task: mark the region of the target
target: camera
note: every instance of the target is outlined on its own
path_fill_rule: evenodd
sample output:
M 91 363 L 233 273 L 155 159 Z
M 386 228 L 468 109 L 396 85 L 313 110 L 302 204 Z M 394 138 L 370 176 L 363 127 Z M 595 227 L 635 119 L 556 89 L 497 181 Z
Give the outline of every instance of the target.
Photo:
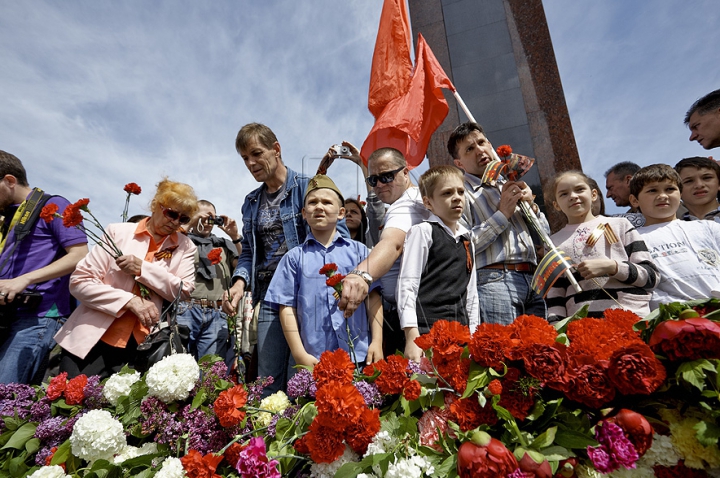
M 206 219 L 206 224 L 211 225 L 215 225 L 221 227 L 224 225 L 225 221 L 223 217 L 221 216 L 213 216 L 215 217 L 210 217 Z
M 334 155 L 340 157 L 347 157 L 351 156 L 351 154 L 350 149 L 346 146 L 339 144 L 335 144 L 337 145 L 333 145 L 330 149 L 334 150 Z

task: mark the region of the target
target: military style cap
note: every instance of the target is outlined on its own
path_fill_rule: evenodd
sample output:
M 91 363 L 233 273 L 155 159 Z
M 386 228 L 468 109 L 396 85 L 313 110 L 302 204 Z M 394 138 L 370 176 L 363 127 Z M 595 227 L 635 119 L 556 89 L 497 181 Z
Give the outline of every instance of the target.
M 344 198 L 338 187 L 335 184 L 328 176 L 322 174 L 318 174 L 312 178 L 309 182 L 305 193 L 304 200 L 306 199 L 308 194 L 312 191 L 319 189 L 330 189 L 336 192 L 340 198 L 341 202 L 341 206 L 344 206 Z

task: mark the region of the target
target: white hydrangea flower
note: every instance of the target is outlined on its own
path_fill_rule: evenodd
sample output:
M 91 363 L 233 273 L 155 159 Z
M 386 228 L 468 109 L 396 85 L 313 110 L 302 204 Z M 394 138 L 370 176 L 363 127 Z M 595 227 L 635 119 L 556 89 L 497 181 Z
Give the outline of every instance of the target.
M 100 459 L 112 460 L 113 456 L 125 449 L 127 445 L 125 435 L 122 424 L 117 420 L 106 410 L 91 410 L 79 418 L 74 426 L 70 439 L 73 455 L 90 462 Z
M 643 464 L 649 466 L 659 465 L 667 467 L 675 466 L 681 458 L 673 444 L 671 437 L 655 433 L 653 436 L 653 442 L 651 448 L 647 450 L 646 454 L 639 460 L 638 464 Z
M 70 476 L 66 474 L 62 467 L 57 465 L 50 466 L 44 466 L 37 470 L 28 477 L 30 478 L 70 478 Z
M 423 469 L 416 463 L 415 459 L 420 457 L 411 457 L 409 458 L 402 458 L 390 464 L 385 475 L 386 478 L 416 478 L 423 475 Z
M 375 435 L 370 443 L 364 456 L 365 457 L 376 454 L 386 453 L 393 450 L 397 445 L 397 439 L 388 432 L 386 431 L 380 431 Z
M 261 412 L 257 415 L 257 423 L 261 426 L 268 426 L 272 420 L 273 414 L 281 413 L 291 405 L 291 404 L 286 394 L 282 391 L 279 391 L 261 400 L 259 408 L 267 411 Z
M 344 451 L 340 457 L 331 463 L 312 463 L 310 470 L 310 478 L 333 478 L 340 467 L 349 462 L 358 462 L 360 458 L 358 454 L 353 451 L 347 444 Z
M 357 478 L 378 478 L 377 475 L 376 475 L 372 473 L 370 474 L 362 473 L 357 475 Z
M 193 389 L 200 375 L 200 368 L 191 354 L 175 354 L 166 357 L 151 367 L 147 373 L 145 381 L 148 386 L 150 396 L 155 396 L 166 403 L 178 400 L 184 400 L 189 396 L 189 392 Z
M 186 478 L 186 474 L 183 467 L 180 459 L 173 457 L 169 457 L 163 461 L 161 469 L 155 474 L 155 478 Z
M 133 371 L 133 373 L 117 373 L 108 378 L 103 389 L 103 395 L 113 406 L 117 405 L 117 401 L 122 396 L 127 396 L 130 392 L 131 386 L 139 380 L 141 376 L 138 371 Z
M 140 448 L 132 446 L 128 446 L 117 455 L 115 456 L 114 460 L 113 460 L 115 464 L 120 464 L 125 461 L 139 456 L 157 453 L 158 452 L 158 448 L 156 443 L 145 443 Z

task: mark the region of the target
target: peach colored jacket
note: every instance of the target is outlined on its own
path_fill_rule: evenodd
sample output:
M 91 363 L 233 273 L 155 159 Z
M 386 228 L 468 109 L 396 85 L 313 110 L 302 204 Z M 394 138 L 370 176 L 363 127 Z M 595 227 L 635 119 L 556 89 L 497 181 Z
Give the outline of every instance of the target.
M 115 319 L 124 313 L 122 309 L 133 297 L 134 280 L 132 276 L 120 270 L 111 255 L 96 245 L 77 266 L 70 279 L 70 291 L 81 303 L 54 337 L 57 342 L 63 349 L 83 359 L 100 339 Z M 163 298 L 172 302 L 179 289 L 182 280 L 184 297 L 188 297 L 195 287 L 194 278 L 195 274 L 194 259 L 196 248 L 192 241 L 182 234 L 174 233 L 166 238 L 160 250 L 177 245 L 170 258 L 143 262 L 141 275 L 135 279 L 155 292 L 150 298 L 161 311 Z M 135 235 L 137 224 L 131 223 L 110 224 L 105 230 L 124 254 L 144 258 L 149 248 L 150 237 L 145 234 Z

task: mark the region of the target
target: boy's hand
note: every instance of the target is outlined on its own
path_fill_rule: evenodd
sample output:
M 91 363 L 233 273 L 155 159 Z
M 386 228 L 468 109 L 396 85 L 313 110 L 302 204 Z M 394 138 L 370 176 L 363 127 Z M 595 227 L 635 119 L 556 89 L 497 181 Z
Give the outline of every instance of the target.
M 419 363 L 423 355 L 423 352 L 421 348 L 415 344 L 415 338 L 419 337 L 420 335 L 417 327 L 413 327 L 405 329 L 406 345 L 404 353 L 405 358 L 413 361 Z
M 367 352 L 366 363 L 368 364 L 377 362 L 383 359 L 382 343 L 377 343 L 374 341 L 369 344 Z
M 308 353 L 303 351 L 294 357 L 296 364 L 306 366 L 314 367 L 319 361 L 312 355 Z
M 616 261 L 611 259 L 591 259 L 582 262 L 576 266 L 577 270 L 584 279 L 606 276 L 612 276 L 618 273 L 618 265 Z

